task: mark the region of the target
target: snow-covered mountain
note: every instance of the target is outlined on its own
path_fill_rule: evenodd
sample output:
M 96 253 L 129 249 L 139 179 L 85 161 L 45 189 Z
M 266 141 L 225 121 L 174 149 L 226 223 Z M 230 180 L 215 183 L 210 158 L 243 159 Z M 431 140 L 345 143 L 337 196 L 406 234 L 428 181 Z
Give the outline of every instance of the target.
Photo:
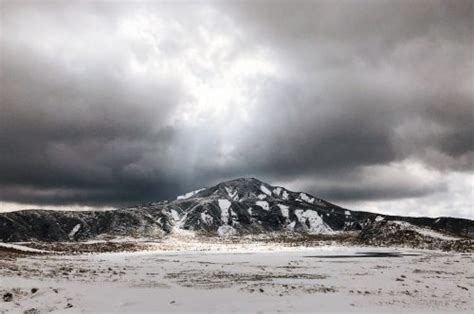
M 253 178 L 240 178 L 178 196 L 175 200 L 152 203 L 110 211 L 100 211 L 82 212 L 31 210 L 6 213 L 0 214 L 0 240 L 7 242 L 35 240 L 48 241 L 73 241 L 121 236 L 138 237 L 160 237 L 181 230 L 187 230 L 212 236 L 220 236 L 274 232 L 287 232 L 321 234 L 330 234 L 341 231 L 356 231 L 381 221 L 404 221 L 410 224 L 459 236 L 470 237 L 474 236 L 474 220 L 444 217 L 435 219 L 392 216 L 348 210 L 303 192 L 292 192 L 283 187 L 273 186 Z

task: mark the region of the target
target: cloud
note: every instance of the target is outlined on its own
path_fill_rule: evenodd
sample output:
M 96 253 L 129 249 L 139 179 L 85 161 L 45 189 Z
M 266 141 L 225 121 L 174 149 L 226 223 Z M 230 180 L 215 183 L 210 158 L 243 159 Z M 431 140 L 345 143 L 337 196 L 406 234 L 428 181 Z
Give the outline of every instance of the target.
M 306 130 L 302 144 L 309 149 L 317 149 L 322 154 L 343 143 L 357 156 L 357 146 L 368 150 L 361 160 L 369 163 L 386 162 L 415 156 L 438 167 L 461 169 L 472 169 L 472 151 L 474 128 L 472 124 L 473 77 L 474 69 L 472 54 L 472 20 L 474 13 L 472 2 L 459 1 L 453 6 L 437 1 L 398 2 L 372 1 L 334 3 L 326 1 L 312 1 L 303 3 L 278 2 L 270 5 L 266 2 L 230 4 L 232 14 L 242 21 L 257 41 L 274 49 L 285 70 L 285 76 L 261 99 L 262 105 L 272 116 L 281 113 L 281 120 L 272 121 L 279 129 L 275 132 L 285 132 L 289 129 Z M 448 158 L 448 163 L 429 157 L 430 148 Z M 333 142 L 324 149 L 320 139 L 325 136 Z M 328 152 L 332 160 L 337 160 L 337 152 Z M 350 166 L 354 158 L 341 162 Z M 314 159 L 314 150 L 306 154 Z M 317 162 L 325 168 L 329 162 Z M 295 151 L 286 145 L 287 150 Z
M 356 201 L 341 201 L 341 205 L 346 206 L 350 205 L 352 208 L 376 212 L 382 212 L 394 215 L 427 216 L 436 217 L 443 216 L 462 217 L 470 219 L 474 219 L 474 214 L 472 210 L 472 196 L 474 177 L 472 174 L 464 173 L 450 173 L 442 176 L 441 180 L 447 188 L 439 190 L 435 193 L 429 193 L 422 195 L 405 196 L 398 199 L 377 199 L 373 200 L 367 199 Z
M 285 183 L 292 186 L 298 190 L 304 188 L 316 191 L 315 194 L 328 199 L 336 199 L 342 202 L 353 201 L 359 201 L 390 200 L 402 198 L 415 198 L 428 196 L 437 193 L 443 193 L 449 190 L 449 186 L 443 179 L 443 173 L 430 169 L 417 161 L 406 160 L 402 162 L 396 162 L 378 166 L 368 166 L 349 173 L 344 173 L 344 180 L 330 176 L 317 178 L 309 177 L 302 177 L 294 181 Z
M 472 1 L 458 1 L 449 5 L 442 1 L 393 2 L 389 1 L 332 2 L 327 1 L 199 3 L 194 4 L 114 3 L 16 3 L 2 2 L 0 129 L 0 145 L 5 153 L 0 154 L 0 200 L 4 202 L 53 206 L 120 206 L 171 197 L 187 190 L 210 185 L 220 180 L 249 175 L 273 182 L 281 182 L 332 200 L 372 207 L 393 200 L 437 198 L 453 188 L 465 192 L 466 180 L 442 182 L 442 176 L 470 176 L 473 169 L 473 88 L 474 74 L 472 23 L 474 13 Z

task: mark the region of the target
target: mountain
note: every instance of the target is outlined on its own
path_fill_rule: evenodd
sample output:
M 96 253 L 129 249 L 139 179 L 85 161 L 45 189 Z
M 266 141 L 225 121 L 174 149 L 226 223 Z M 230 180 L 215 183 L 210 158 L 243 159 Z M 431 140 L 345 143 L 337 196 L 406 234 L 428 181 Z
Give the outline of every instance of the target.
M 104 239 L 116 237 L 159 238 L 182 229 L 212 236 L 222 236 L 246 234 L 257 234 L 271 232 L 281 232 L 313 234 L 332 234 L 339 231 L 354 231 L 365 230 L 383 221 L 400 221 L 411 225 L 457 236 L 470 238 L 474 237 L 474 220 L 445 217 L 435 218 L 420 218 L 384 215 L 346 209 L 303 192 L 293 192 L 282 187 L 269 185 L 254 178 L 241 178 L 220 183 L 215 186 L 187 193 L 172 200 L 150 203 L 133 207 L 107 211 L 62 211 L 28 210 L 0 214 L 0 240 L 4 242 L 36 241 L 77 241 L 93 239 Z

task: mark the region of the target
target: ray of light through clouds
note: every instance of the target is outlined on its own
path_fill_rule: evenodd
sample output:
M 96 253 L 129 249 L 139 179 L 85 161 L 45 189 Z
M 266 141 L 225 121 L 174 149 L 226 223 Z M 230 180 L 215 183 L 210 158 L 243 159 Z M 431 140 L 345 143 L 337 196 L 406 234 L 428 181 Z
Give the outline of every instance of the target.
M 474 115 L 473 2 L 418 1 L 357 1 L 157 2 L 1 2 L 0 195 L 0 211 L 34 207 L 57 209 L 109 208 L 162 199 L 238 176 L 254 176 L 271 183 L 310 193 L 350 208 L 396 214 L 437 216 L 448 215 L 473 218 L 473 122 Z

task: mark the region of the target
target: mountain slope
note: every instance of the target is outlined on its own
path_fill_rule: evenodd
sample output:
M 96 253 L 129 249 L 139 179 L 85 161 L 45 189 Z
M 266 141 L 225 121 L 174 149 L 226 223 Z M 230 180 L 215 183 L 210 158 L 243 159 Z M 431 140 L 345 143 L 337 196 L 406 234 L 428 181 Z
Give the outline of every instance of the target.
M 110 211 L 99 211 L 81 212 L 30 210 L 0 214 L 0 240 L 6 242 L 37 240 L 44 241 L 71 241 L 107 238 L 121 236 L 158 238 L 177 230 L 182 229 L 210 235 L 220 235 L 254 234 L 268 232 L 290 232 L 320 234 L 329 234 L 339 231 L 354 231 L 363 229 L 382 220 L 388 221 L 393 220 L 408 222 L 413 225 L 425 227 L 463 237 L 474 237 L 474 224 L 472 220 L 452 218 L 418 218 L 382 215 L 345 209 L 306 193 L 290 191 L 282 187 L 272 186 L 253 178 L 241 178 L 221 183 L 212 187 L 187 193 L 171 201 L 165 201 Z

